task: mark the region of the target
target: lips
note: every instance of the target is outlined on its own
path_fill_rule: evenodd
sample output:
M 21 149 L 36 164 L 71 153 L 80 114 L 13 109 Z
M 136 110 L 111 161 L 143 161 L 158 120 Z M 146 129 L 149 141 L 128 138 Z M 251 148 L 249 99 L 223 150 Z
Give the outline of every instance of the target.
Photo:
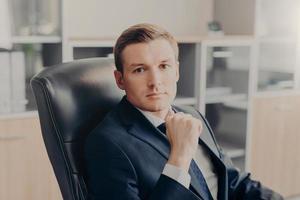
M 162 93 L 150 93 L 145 96 L 147 97 L 156 97 L 166 94 L 164 93 L 160 92 Z

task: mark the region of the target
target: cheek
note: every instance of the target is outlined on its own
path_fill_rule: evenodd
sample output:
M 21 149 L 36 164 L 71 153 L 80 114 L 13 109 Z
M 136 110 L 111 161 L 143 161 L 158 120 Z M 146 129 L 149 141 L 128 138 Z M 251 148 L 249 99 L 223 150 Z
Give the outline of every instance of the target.
M 178 82 L 177 77 L 175 74 L 176 73 L 173 73 L 171 74 L 167 77 L 165 78 L 166 84 L 170 87 L 176 87 L 177 85 L 177 80 Z
M 174 81 L 171 87 L 172 87 L 172 93 L 176 93 L 177 91 L 177 83 L 175 82 Z
M 137 96 L 143 91 L 142 87 L 143 89 L 143 84 L 139 81 L 137 79 L 133 80 L 135 79 L 129 79 L 131 80 L 127 80 L 126 85 L 126 93 L 136 96 Z
M 169 80 L 165 82 L 165 90 L 167 91 L 169 98 L 174 98 L 175 95 L 176 97 L 177 88 L 177 84 L 176 79 L 172 78 L 173 79 L 167 79 Z

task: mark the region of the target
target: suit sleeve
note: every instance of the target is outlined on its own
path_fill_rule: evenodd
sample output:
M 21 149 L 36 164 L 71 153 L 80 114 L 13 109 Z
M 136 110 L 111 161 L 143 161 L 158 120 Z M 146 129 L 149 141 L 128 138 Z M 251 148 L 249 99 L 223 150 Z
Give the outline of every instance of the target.
M 86 172 L 89 200 L 100 200 L 104 199 L 119 200 L 119 199 L 126 200 L 140 200 L 144 199 L 155 200 L 175 200 L 179 199 L 194 200 L 199 200 L 199 198 L 179 183 L 165 175 L 161 175 L 152 191 L 149 191 L 150 194 L 142 195 L 139 189 L 140 185 L 137 174 L 133 166 L 128 157 L 117 144 L 107 139 L 102 138 L 100 139 L 89 139 L 86 144 L 85 149 Z
M 241 199 L 246 200 L 283 200 L 283 197 L 279 194 L 264 186 L 259 182 L 251 179 L 250 177 L 250 173 L 242 173 L 233 165 L 232 161 L 224 152 L 219 146 L 216 141 L 214 137 L 213 132 L 209 124 L 205 118 L 198 112 L 208 128 L 210 133 L 214 140 L 216 145 L 219 150 L 221 159 L 225 165 L 227 169 L 228 183 L 228 199 L 237 200 Z

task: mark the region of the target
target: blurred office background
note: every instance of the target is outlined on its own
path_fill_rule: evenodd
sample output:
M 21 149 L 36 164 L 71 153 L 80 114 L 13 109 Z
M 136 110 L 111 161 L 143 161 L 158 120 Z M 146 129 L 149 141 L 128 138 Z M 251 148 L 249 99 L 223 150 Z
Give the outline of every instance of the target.
M 300 0 L 167 0 L 163 1 L 129 0 L 125 1 L 85 0 L 0 0 L 0 200 L 10 200 L 61 199 L 59 189 L 42 140 L 38 116 L 35 103 L 29 82 L 33 76 L 44 68 L 76 59 L 95 57 L 112 57 L 112 50 L 116 38 L 124 29 L 133 24 L 145 22 L 158 24 L 170 31 L 179 42 L 180 80 L 178 84 L 178 93 L 174 103 L 178 105 L 190 105 L 201 111 L 208 119 L 222 148 L 226 151 L 238 168 L 251 172 L 254 179 L 258 179 L 264 184 L 279 192 L 289 199 L 296 199 L 300 194 L 300 129 L 298 125 L 300 109 L 300 45 Z

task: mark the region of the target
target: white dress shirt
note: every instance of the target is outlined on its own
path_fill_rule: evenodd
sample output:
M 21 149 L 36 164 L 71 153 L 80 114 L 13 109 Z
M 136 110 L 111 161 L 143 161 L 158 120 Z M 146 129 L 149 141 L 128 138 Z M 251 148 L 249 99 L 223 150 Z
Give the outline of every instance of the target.
M 198 146 L 194 159 L 197 165 L 200 169 L 206 181 L 208 187 L 210 191 L 213 198 L 213 199 L 217 199 L 218 185 L 218 179 L 217 175 L 215 171 L 209 155 L 202 146 L 198 145 Z M 189 174 L 184 170 L 176 166 L 166 163 L 162 173 L 163 174 L 171 178 L 181 184 L 188 189 L 190 184 L 191 178 Z M 157 128 L 160 124 L 165 123 L 165 120 L 155 116 L 149 112 L 141 110 L 142 109 L 136 108 Z

